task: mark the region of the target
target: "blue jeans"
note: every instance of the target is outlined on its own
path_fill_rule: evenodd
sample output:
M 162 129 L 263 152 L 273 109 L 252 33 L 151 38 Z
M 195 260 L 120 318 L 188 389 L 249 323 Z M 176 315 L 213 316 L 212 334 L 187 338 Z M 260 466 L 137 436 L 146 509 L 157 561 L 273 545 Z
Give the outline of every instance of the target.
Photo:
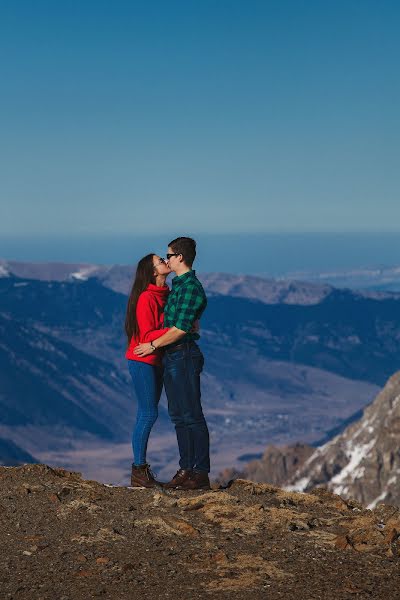
M 180 469 L 193 469 L 197 471 L 210 472 L 209 443 L 209 431 L 203 413 L 201 403 L 200 378 L 204 363 L 204 359 L 200 349 L 195 342 L 186 342 L 183 348 L 170 352 L 165 352 L 164 359 L 164 384 L 168 400 L 168 409 L 170 417 L 175 426 L 180 457 Z
M 158 406 L 162 390 L 163 382 L 163 368 L 150 365 L 146 363 L 133 360 L 128 360 L 128 365 L 137 402 L 137 413 L 136 422 L 132 438 L 132 445 L 135 465 L 142 465 L 146 463 L 147 444 L 151 430 L 158 416 Z

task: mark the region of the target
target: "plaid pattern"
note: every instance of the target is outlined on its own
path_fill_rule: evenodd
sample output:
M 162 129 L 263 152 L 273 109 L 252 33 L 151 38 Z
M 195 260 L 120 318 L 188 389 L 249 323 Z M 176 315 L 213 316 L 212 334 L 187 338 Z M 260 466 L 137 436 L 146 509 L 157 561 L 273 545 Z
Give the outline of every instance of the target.
M 207 299 L 202 285 L 195 275 L 195 271 L 192 270 L 182 275 L 174 277 L 172 281 L 172 289 L 168 297 L 167 303 L 164 310 L 164 327 L 175 327 L 183 331 L 190 332 L 195 321 L 200 318 L 206 307 L 207 303 Z M 187 333 L 185 337 L 178 342 L 196 340 L 200 337 L 198 333 Z

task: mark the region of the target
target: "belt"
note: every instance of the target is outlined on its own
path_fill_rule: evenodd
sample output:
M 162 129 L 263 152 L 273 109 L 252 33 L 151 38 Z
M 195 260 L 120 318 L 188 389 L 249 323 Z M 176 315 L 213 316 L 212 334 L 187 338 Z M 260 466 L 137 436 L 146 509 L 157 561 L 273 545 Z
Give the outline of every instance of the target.
M 185 342 L 172 346 L 166 347 L 165 350 L 166 353 L 172 353 L 176 351 L 184 349 L 191 345 L 195 344 L 195 342 L 193 341 L 187 341 L 189 342 Z

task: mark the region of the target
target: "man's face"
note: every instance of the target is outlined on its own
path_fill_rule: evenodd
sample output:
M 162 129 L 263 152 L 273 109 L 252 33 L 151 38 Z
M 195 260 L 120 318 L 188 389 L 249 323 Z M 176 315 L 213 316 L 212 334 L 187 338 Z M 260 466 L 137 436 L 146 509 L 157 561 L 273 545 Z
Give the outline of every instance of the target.
M 180 254 L 176 256 L 173 249 L 169 246 L 167 250 L 167 256 L 168 254 L 173 255 L 168 259 L 167 257 L 167 263 L 170 269 L 175 272 L 176 268 L 181 264 L 182 260 L 182 255 Z

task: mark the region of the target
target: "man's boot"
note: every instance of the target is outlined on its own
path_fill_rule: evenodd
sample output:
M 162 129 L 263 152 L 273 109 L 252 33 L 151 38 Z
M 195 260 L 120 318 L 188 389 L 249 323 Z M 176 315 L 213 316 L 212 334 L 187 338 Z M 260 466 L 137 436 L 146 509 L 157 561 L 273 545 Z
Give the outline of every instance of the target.
M 184 483 L 184 482 L 188 480 L 192 474 L 192 470 L 179 469 L 172 479 L 167 483 L 165 483 L 163 487 L 169 489 L 179 489 Z
M 211 490 L 210 483 L 208 473 L 204 471 L 192 471 L 192 475 L 182 483 L 179 487 L 179 489 L 188 490 Z
M 137 465 L 132 464 L 131 481 L 131 487 L 141 487 L 148 488 L 159 487 L 163 485 L 156 480 L 148 464 L 141 465 L 135 466 Z

